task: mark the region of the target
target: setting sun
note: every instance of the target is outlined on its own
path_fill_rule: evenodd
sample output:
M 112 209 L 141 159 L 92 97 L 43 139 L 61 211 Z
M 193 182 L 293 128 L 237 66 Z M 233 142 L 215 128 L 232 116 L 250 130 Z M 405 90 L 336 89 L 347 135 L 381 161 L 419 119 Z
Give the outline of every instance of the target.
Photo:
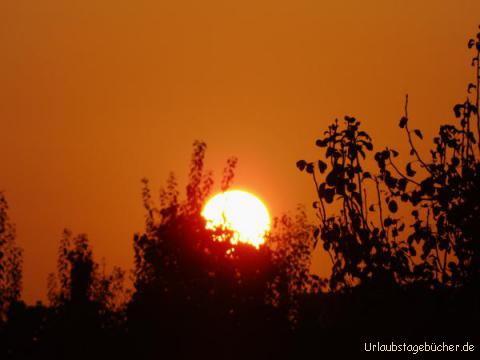
M 202 212 L 203 217 L 207 220 L 207 229 L 213 229 L 223 226 L 228 229 L 233 231 L 233 239 L 230 241 L 234 244 L 241 242 L 251 244 L 257 248 L 265 242 L 265 235 L 270 229 L 270 217 L 267 209 L 263 202 L 253 195 L 247 192 L 238 190 L 234 190 L 218 194 L 212 197 L 206 204 Z

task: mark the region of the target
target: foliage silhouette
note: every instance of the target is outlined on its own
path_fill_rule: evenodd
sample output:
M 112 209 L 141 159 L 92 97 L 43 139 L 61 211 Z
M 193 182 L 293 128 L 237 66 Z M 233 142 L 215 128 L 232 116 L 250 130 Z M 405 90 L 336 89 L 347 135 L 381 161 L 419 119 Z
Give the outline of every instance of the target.
M 205 170 L 206 143 L 195 141 L 184 196 L 180 193 L 175 175 L 170 174 L 158 200 L 154 199 L 147 179 L 142 180 L 142 198 L 145 211 L 145 230 L 133 237 L 134 267 L 131 273 L 132 291 L 125 290 L 126 272 L 118 267 L 107 273 L 104 265 L 96 262 L 87 236 L 64 231 L 58 250 L 57 272 L 48 277 L 48 304 L 25 305 L 20 299 L 22 274 L 22 252 L 15 242 L 15 230 L 9 219 L 6 199 L 0 192 L 0 358 L 29 359 L 128 359 L 187 358 L 234 359 L 292 359 L 349 352 L 362 358 L 363 341 L 408 341 L 417 343 L 440 341 L 460 344 L 469 341 L 480 348 L 478 325 L 480 318 L 480 226 L 477 222 L 480 214 L 480 116 L 478 112 L 480 71 L 480 33 L 467 44 L 475 53 L 472 64 L 475 70 L 475 81 L 467 87 L 468 99 L 454 107 L 455 122 L 440 127 L 428 160 L 415 145 L 424 139 L 422 131 L 414 128 L 408 114 L 408 96 L 399 125 L 410 148 L 410 157 L 404 167 L 399 152 L 390 147 L 374 153 L 373 141 L 356 118 L 348 116 L 331 124 L 315 144 L 322 152 L 316 161 L 299 160 L 296 167 L 312 177 L 317 196 L 313 206 L 318 216 L 318 223 L 311 224 L 303 208 L 275 219 L 265 243 L 257 249 L 247 244 L 230 242 L 233 232 L 223 227 L 208 231 L 200 210 L 214 188 L 213 172 Z M 319 245 L 331 261 L 331 275 L 325 279 L 311 273 L 312 257 Z M 233 182 L 237 159 L 229 158 L 219 185 L 221 191 L 227 191 Z

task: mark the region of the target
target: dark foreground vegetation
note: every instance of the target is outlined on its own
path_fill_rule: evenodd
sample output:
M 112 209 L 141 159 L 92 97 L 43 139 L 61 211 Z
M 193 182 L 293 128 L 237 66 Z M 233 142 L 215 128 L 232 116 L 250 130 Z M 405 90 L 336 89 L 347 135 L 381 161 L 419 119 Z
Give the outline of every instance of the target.
M 364 342 L 394 342 L 474 344 L 478 353 L 480 346 L 480 160 L 479 72 L 480 34 L 467 44 L 474 52 L 475 81 L 468 85 L 467 101 L 454 106 L 455 121 L 440 127 L 429 155 L 422 154 L 415 145 L 424 138 L 408 115 L 408 96 L 400 123 L 411 151 L 403 156 L 390 147 L 373 154 L 373 142 L 356 118 L 350 117 L 332 123 L 317 141 L 319 161 L 297 161 L 297 167 L 312 177 L 318 196 L 313 204 L 319 223 L 311 225 L 302 209 L 296 215 L 277 218 L 265 245 L 258 249 L 244 244 L 230 245 L 226 229 L 206 230 L 200 210 L 213 185 L 213 178 L 204 169 L 205 144 L 195 142 L 185 197 L 178 192 L 175 178 L 171 175 L 157 202 L 153 199 L 147 179 L 143 181 L 143 202 L 146 214 L 145 231 L 133 237 L 135 267 L 131 274 L 115 267 L 109 274 L 103 265 L 96 262 L 86 234 L 74 235 L 66 230 L 59 244 L 57 271 L 48 278 L 48 304 L 27 305 L 21 301 L 22 252 L 15 243 L 15 230 L 8 216 L 8 208 L 4 195 L 0 196 L 0 359 L 27 359 L 288 359 L 346 353 L 362 356 Z M 313 251 L 325 251 L 331 261 L 331 277 L 324 279 L 309 272 Z M 229 159 L 221 183 L 222 190 L 229 189 L 237 160 Z M 366 169 L 369 157 L 374 159 L 372 169 Z M 129 277 L 133 282 L 133 288 L 124 285 Z

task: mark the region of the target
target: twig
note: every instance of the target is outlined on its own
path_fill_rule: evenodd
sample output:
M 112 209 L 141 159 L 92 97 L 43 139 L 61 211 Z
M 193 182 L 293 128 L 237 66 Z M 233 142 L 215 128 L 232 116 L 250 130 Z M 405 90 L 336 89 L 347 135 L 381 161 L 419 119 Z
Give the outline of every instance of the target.
M 414 184 L 418 186 L 420 186 L 420 184 L 414 180 L 411 179 L 402 173 L 393 162 L 389 157 L 389 162 L 390 164 L 394 169 L 401 177 Z
M 417 159 L 421 164 L 423 168 L 429 172 L 431 175 L 432 173 L 428 166 L 421 158 L 413 143 L 412 136 L 411 138 L 411 133 L 408 127 L 408 121 L 405 127 L 409 143 L 412 151 L 413 151 Z M 404 114 L 405 112 L 405 116 L 408 120 L 408 93 L 406 96 L 405 107 L 405 109 Z
M 378 201 L 379 213 L 380 221 L 382 229 L 386 234 L 383 220 L 383 212 L 382 208 L 380 191 L 379 186 L 378 178 L 375 175 L 375 179 L 377 194 Z

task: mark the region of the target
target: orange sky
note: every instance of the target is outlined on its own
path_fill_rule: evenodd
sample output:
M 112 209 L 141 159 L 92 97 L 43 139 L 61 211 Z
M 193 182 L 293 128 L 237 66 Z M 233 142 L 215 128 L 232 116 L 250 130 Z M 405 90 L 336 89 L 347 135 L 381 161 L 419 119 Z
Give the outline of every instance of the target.
M 18 231 L 18 241 L 25 251 L 25 300 L 45 299 L 47 273 L 54 270 L 59 238 L 64 227 L 89 234 L 97 259 L 105 257 L 109 265 L 130 266 L 132 259 L 132 233 L 142 230 L 143 218 L 140 195 L 140 178 L 147 176 L 156 190 L 172 169 L 184 180 L 193 140 L 202 139 L 208 143 L 208 165 L 219 174 L 228 155 L 239 156 L 236 185 L 249 189 L 264 199 L 274 214 L 293 209 L 298 202 L 310 205 L 314 195 L 310 181 L 294 167 L 296 160 L 315 156 L 314 139 L 333 118 L 349 114 L 363 119 L 378 148 L 403 138 L 397 126 L 406 92 L 410 93 L 410 114 L 429 137 L 440 123 L 451 120 L 451 106 L 465 98 L 466 85 L 471 78 L 466 44 L 480 22 L 480 0 L 443 1 L 439 0 L 394 1 L 248 0 L 236 1 L 214 0 L 165 1 L 151 0 L 8 0 L 0 2 L 0 189 L 5 190 Z

